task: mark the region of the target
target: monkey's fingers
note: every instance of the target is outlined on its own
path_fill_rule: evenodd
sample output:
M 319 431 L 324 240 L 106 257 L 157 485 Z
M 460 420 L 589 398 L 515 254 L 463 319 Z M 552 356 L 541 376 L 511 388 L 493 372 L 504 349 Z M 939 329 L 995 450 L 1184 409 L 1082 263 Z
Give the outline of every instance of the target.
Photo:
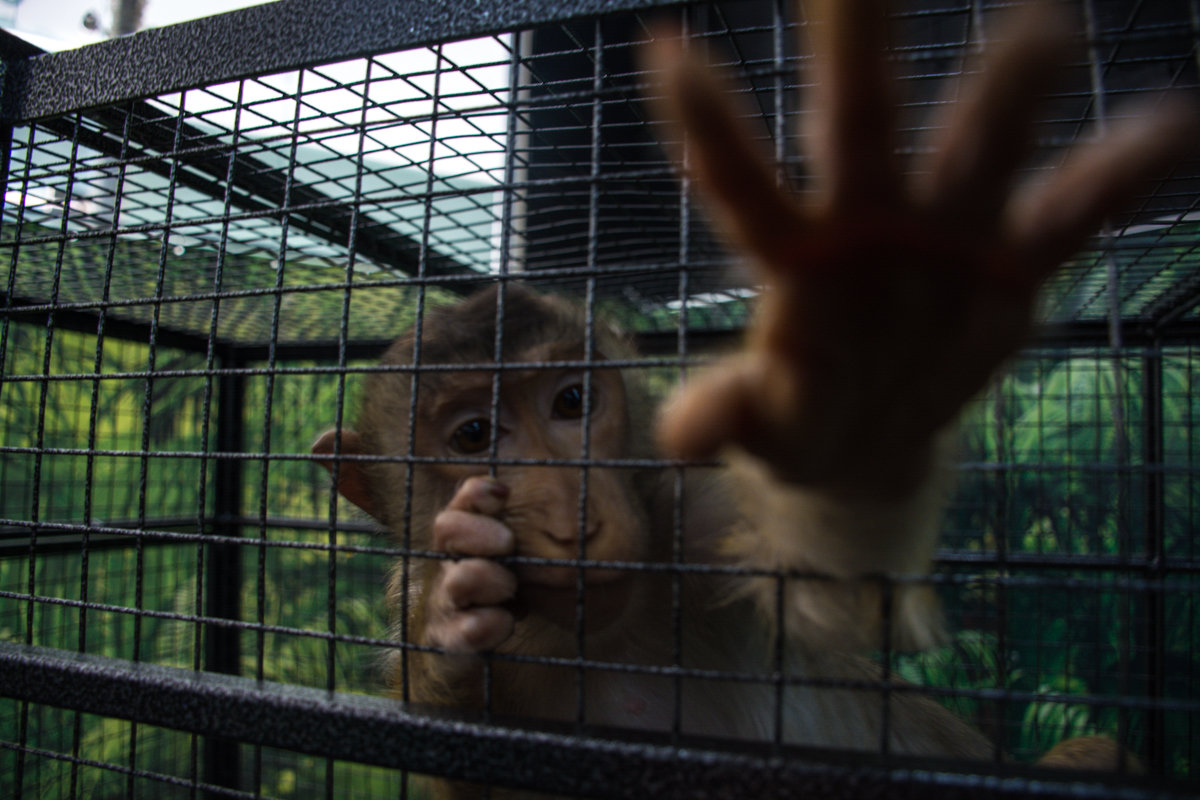
M 664 453 L 687 461 L 711 458 L 726 444 L 740 443 L 754 424 L 754 416 L 757 403 L 756 394 L 764 382 L 763 366 L 760 360 L 748 355 L 731 358 L 696 376 L 680 387 L 662 409 L 658 426 L 658 441 Z
M 510 570 L 495 562 L 480 558 L 474 558 L 452 563 L 448 563 L 443 566 L 440 588 L 452 609 L 461 610 L 486 606 L 495 606 L 512 600 L 517 590 L 517 578 Z
M 510 529 L 495 518 L 505 507 L 509 493 L 508 488 L 494 479 L 483 476 L 473 476 L 464 481 L 446 507 L 436 515 L 433 525 L 433 546 L 435 551 L 457 556 L 493 557 L 512 554 L 515 549 L 515 539 Z
M 512 554 L 515 550 L 515 541 L 512 531 L 500 521 L 480 513 L 449 508 L 437 513 L 433 525 L 433 547 L 435 551 L 453 556 L 495 557 Z
M 490 606 L 463 611 L 443 621 L 441 625 L 431 626 L 428 635 L 429 644 L 452 654 L 473 655 L 495 649 L 512 635 L 515 625 L 512 613 L 500 607 Z
M 443 564 L 430 599 L 431 613 L 427 630 L 428 643 L 451 653 L 471 654 L 493 649 L 510 636 L 514 626 L 513 614 L 499 605 L 513 599 L 517 588 L 517 579 L 511 571 L 493 561 L 477 558 Z
M 457 489 L 454 496 L 446 507 L 450 509 L 465 511 L 492 516 L 499 514 L 504 508 L 510 492 L 506 485 L 493 478 L 480 475 L 466 478 Z
M 1172 97 L 1158 109 L 1123 120 L 1104 138 L 1071 154 L 1067 164 L 1055 174 L 1048 184 L 1030 189 L 1010 206 L 1008 230 L 1017 255 L 1010 263 L 1015 274 L 1009 276 L 1033 285 L 1047 277 L 1061 261 L 1069 257 L 1101 223 L 1106 215 L 1129 203 L 1129 198 L 1147 182 L 1165 172 L 1173 163 L 1197 151 L 1197 138 L 1200 134 L 1200 115 L 1194 105 Z
M 648 68 L 660 75 L 662 97 L 651 104 L 657 115 L 686 136 L 687 154 L 685 167 L 706 200 L 715 221 L 726 237 L 765 267 L 787 263 L 793 237 L 802 224 L 802 217 L 788 193 L 779 185 L 773 161 L 757 146 L 732 106 L 730 96 L 713 77 L 712 70 L 687 52 L 678 38 L 670 35 L 659 35 L 643 49 Z
M 917 202 L 928 209 L 931 215 L 955 229 L 991 234 L 1000 223 L 1000 215 L 1010 194 L 1013 175 L 1032 148 L 1032 115 L 1042 96 L 1045 80 L 1064 59 L 1070 39 L 1069 29 L 1062 16 L 1042 3 L 1035 3 L 1014 14 L 998 44 L 987 49 L 981 71 L 966 85 L 961 102 L 948 104 L 948 121 L 935 136 L 927 169 L 917 171 L 929 176 L 915 187 Z
M 900 178 L 893 151 L 895 109 L 894 82 L 883 57 L 887 36 L 887 20 L 880 0 L 820 0 L 808 29 L 815 58 L 815 83 L 809 103 L 814 119 L 809 145 L 815 182 L 823 205 L 843 211 L 892 205 L 899 197 Z

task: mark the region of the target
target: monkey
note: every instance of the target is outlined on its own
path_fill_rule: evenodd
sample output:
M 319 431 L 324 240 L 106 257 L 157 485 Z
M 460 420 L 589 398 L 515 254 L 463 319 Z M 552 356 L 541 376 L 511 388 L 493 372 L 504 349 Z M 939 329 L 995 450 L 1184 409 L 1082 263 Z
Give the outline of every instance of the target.
M 411 559 L 391 572 L 388 605 L 407 622 L 408 640 L 422 650 L 390 650 L 385 675 L 393 693 L 422 703 L 483 710 L 486 679 L 492 681 L 491 713 L 566 722 L 576 718 L 578 697 L 588 724 L 671 731 L 679 704 L 681 732 L 763 741 L 774 738 L 776 691 L 769 678 L 778 626 L 764 606 L 774 593 L 774 579 L 671 570 L 675 471 L 661 468 L 588 466 L 585 494 L 580 467 L 560 464 L 582 459 L 584 404 L 590 441 L 586 456 L 591 463 L 642 462 L 653 400 L 635 370 L 605 369 L 605 362 L 628 362 L 636 353 L 625 336 L 602 321 L 589 332 L 583 312 L 564 299 L 511 282 L 490 286 L 456 305 L 434 310 L 423 319 L 420 364 L 433 369 L 418 373 L 412 452 L 421 459 L 448 458 L 451 463 L 341 462 L 338 489 L 392 530 L 410 520 L 406 547 L 459 559 Z M 982 735 L 930 699 L 900 692 L 885 703 L 879 688 L 814 690 L 801 684 L 785 688 L 782 739 L 788 743 L 874 749 L 885 728 L 896 752 L 987 758 L 993 749 Z M 737 564 L 728 533 L 749 515 L 733 509 L 735 488 L 727 476 L 704 470 L 687 476 L 685 530 L 679 564 Z M 369 376 L 356 430 L 343 432 L 342 452 L 394 456 L 409 453 L 407 418 L 413 403 L 410 371 L 382 371 Z M 789 643 L 783 654 L 789 672 L 879 687 L 882 675 L 870 662 L 832 643 L 847 620 L 813 618 L 798 626 L 809 634 Z M 500 372 L 495 434 L 490 431 L 497 298 L 504 293 L 501 361 L 518 366 Z M 879 603 L 875 581 L 838 589 L 858 595 L 838 598 L 866 618 Z M 799 581 L 792 588 L 796 607 L 833 603 L 826 581 Z M 677 693 L 672 679 L 653 672 L 675 666 L 702 673 L 758 676 L 757 682 L 685 678 Z M 393 343 L 381 363 L 411 367 L 415 329 Z M 558 659 L 560 666 L 494 659 L 485 679 L 480 652 Z M 673 574 L 679 575 L 680 642 L 673 636 Z M 586 671 L 581 691 L 575 681 L 577 657 L 598 663 Z M 551 463 L 504 464 L 487 475 L 493 441 L 497 459 Z M 910 590 L 896 586 L 894 605 L 906 609 Z M 332 430 L 313 449 L 332 454 Z M 912 589 L 913 602 L 931 603 L 922 587 Z M 587 367 L 535 367 L 539 364 L 581 363 Z M 411 503 L 401 490 L 412 473 Z M 519 563 L 505 566 L 495 560 L 515 555 Z M 595 341 L 591 358 L 584 360 L 588 337 Z M 485 364 L 490 369 L 444 369 Z M 460 786 L 452 796 L 474 796 Z M 747 471 L 746 481 L 765 480 Z
M 1105 772 L 1118 772 L 1130 775 L 1144 774 L 1145 769 L 1140 760 L 1130 751 L 1121 747 L 1113 740 L 1103 736 L 1085 735 L 1064 740 L 1055 745 L 1037 761 L 1038 766 L 1082 771 Z
M 1027 338 L 1039 287 L 1118 203 L 1188 150 L 1198 128 L 1191 109 L 1172 102 L 1074 153 L 1048 182 L 1016 188 L 1013 174 L 1028 151 L 1033 89 L 1060 60 L 1068 34 L 1054 11 L 1040 4 L 1020 11 L 936 133 L 922 164 L 907 178 L 894 160 L 892 81 L 883 62 L 884 16 L 876 0 L 830 0 L 814 4 L 811 191 L 794 195 L 755 146 L 717 78 L 661 28 L 645 48 L 645 59 L 661 78 L 650 106 L 688 147 L 686 170 L 715 227 L 758 277 L 763 288 L 742 348 L 689 380 L 654 415 L 652 399 L 623 364 L 635 353 L 620 332 L 507 278 L 456 306 L 428 313 L 420 328 L 399 338 L 382 360 L 396 369 L 370 375 L 356 427 L 324 433 L 312 450 L 337 477 L 336 489 L 375 518 L 417 556 L 401 560 L 391 576 L 387 596 L 406 649 L 392 651 L 386 672 L 393 693 L 420 702 L 537 718 L 861 750 L 985 759 L 997 753 L 986 737 L 940 706 L 891 680 L 862 654 L 872 649 L 929 645 L 940 637 L 940 617 L 931 587 L 911 578 L 929 572 L 945 485 L 942 444 L 958 413 Z M 646 468 L 652 447 L 681 463 L 720 461 L 724 469 Z M 472 788 L 446 782 L 437 789 L 447 796 L 473 796 Z M 767 678 L 779 669 L 804 679 L 776 686 Z

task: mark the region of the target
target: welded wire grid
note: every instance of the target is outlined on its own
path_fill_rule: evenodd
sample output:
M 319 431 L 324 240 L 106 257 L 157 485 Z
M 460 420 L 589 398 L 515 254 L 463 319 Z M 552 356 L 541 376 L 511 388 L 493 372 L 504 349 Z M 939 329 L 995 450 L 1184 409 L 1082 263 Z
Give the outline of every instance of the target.
M 647 120 L 635 44 L 649 33 L 651 15 L 634 12 L 346 59 L 338 52 L 304 69 L 156 92 L 103 108 L 72 109 L 12 127 L 0 235 L 5 268 L 0 337 L 0 639 L 148 664 L 230 673 L 319 689 L 378 694 L 377 654 L 387 645 L 381 581 L 404 544 L 383 540 L 349 504 L 335 501 L 307 455 L 309 442 L 328 426 L 351 423 L 362 378 L 382 346 L 432 308 L 502 276 L 575 295 L 637 333 L 656 371 L 667 376 L 744 323 L 755 290 L 709 234 L 657 142 L 668 134 Z M 890 675 L 938 688 L 938 696 L 1021 760 L 1032 758 L 1062 736 L 1101 728 L 1143 757 L 1151 783 L 1194 780 L 1198 693 L 1195 525 L 1197 521 L 1194 344 L 1198 283 L 1196 163 L 1185 164 L 1152 188 L 1049 285 L 1043 313 L 1051 333 L 964 418 L 962 483 L 948 511 L 938 576 L 956 635 L 950 646 L 929 655 L 884 654 Z M 231 743 L 145 723 L 8 698 L 0 704 L 1 771 L 23 797 L 187 795 L 197 786 L 221 794 L 372 796 L 402 792 L 402 773 L 287 750 Z M 1086 36 L 1038 131 L 1040 163 L 1056 163 L 1063 147 L 1120 116 L 1121 102 L 1197 85 L 1197 10 L 1190 5 L 1089 0 L 1074 7 Z M 758 2 L 693 7 L 682 14 L 695 46 L 744 78 L 742 99 L 756 134 L 798 183 L 807 169 L 793 134 L 804 126 L 796 95 L 808 80 L 788 6 Z M 916 153 L 945 77 L 959 74 L 993 16 L 985 5 L 950 2 L 898 6 L 893 60 L 903 89 L 900 148 Z M 800 676 L 754 676 L 777 687 Z

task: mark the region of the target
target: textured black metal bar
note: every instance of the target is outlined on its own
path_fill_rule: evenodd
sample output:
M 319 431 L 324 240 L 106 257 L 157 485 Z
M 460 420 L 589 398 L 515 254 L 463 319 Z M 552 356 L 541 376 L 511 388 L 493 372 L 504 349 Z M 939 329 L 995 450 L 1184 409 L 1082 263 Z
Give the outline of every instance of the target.
M 206 613 L 210 618 L 241 619 L 241 594 L 243 579 L 241 546 L 226 544 L 209 544 L 205 581 Z M 245 447 L 245 409 L 246 379 L 241 375 L 225 375 L 220 378 L 216 433 L 219 450 L 226 452 L 243 452 Z M 223 459 L 216 462 L 214 513 L 219 518 L 240 516 L 243 511 L 243 462 L 238 459 Z M 209 626 L 206 632 L 205 649 L 207 670 L 228 674 L 239 674 L 241 660 L 240 633 L 235 627 Z M 240 749 L 236 743 L 223 739 L 208 738 L 205 743 L 205 780 L 216 785 L 238 788 L 240 775 Z M 236 537 L 240 535 L 240 527 L 231 523 L 218 523 L 213 530 L 217 536 Z
M 0 59 L 7 62 L 28 58 L 34 56 L 41 55 L 45 52 L 40 48 L 0 28 Z
M 1094 347 L 1107 345 L 1107 323 L 1101 322 L 1080 322 L 1053 326 L 1040 331 L 1031 342 L 1031 346 L 1066 347 Z M 1165 336 L 1156 335 L 1152 329 L 1131 323 L 1122 331 L 1125 345 L 1132 348 L 1152 347 L 1159 343 L 1166 345 L 1200 341 L 1200 321 L 1181 321 L 1173 324 Z M 743 332 L 735 329 L 715 330 L 690 329 L 688 333 L 689 352 L 697 355 L 729 348 L 739 341 Z M 302 344 L 282 344 L 277 347 L 277 357 L 280 361 L 295 360 L 335 361 L 339 350 L 339 343 L 331 341 L 316 341 Z M 678 334 L 674 331 L 634 333 L 638 353 L 648 356 L 672 356 L 678 353 Z M 391 340 L 353 341 L 345 346 L 349 360 L 374 360 L 380 357 Z M 233 346 L 239 360 L 253 362 L 265 360 L 268 352 L 265 344 Z
M 1114 572 L 1119 570 L 1154 574 L 1144 585 L 1163 587 L 1167 576 L 1200 576 L 1200 561 L 1178 558 L 1157 562 L 1149 557 L 1067 555 L 1049 556 L 1042 554 L 1009 554 L 1005 564 L 1026 571 L 1026 576 L 1011 582 L 1027 585 L 1030 570 L 1072 570 L 1076 572 Z M 175 546 L 195 540 L 157 536 L 174 528 L 191 529 L 195 520 L 188 518 L 147 519 L 143 525 L 133 522 L 114 522 L 107 525 L 104 533 L 90 533 L 89 549 L 134 549 L 140 538 L 131 534 L 148 529 L 156 534 L 141 539 L 144 546 Z M 36 539 L 37 556 L 78 554 L 83 533 L 81 523 L 77 526 L 58 527 L 48 532 L 44 526 Z M 250 527 L 264 525 L 273 530 L 328 531 L 329 521 L 302 519 L 247 516 L 218 520 L 229 525 Z M 936 554 L 933 562 L 936 568 L 969 566 L 975 569 L 985 569 L 995 563 L 995 556 L 988 552 L 943 551 Z M 0 558 L 28 556 L 32 540 L 28 532 L 19 526 L 0 526 Z M 311 549 L 335 549 L 344 552 L 395 556 L 399 550 L 388 545 L 362 546 L 341 544 L 334 548 L 324 545 L 306 545 Z M 336 526 L 340 534 L 378 535 L 380 531 L 376 523 L 342 519 Z M 678 573 L 702 572 L 701 567 L 679 565 Z M 1041 586 L 1056 586 L 1055 578 L 1050 577 L 1037 582 Z M 1073 577 L 1059 579 L 1056 585 L 1067 585 L 1081 579 Z M 271 546 L 288 547 L 287 541 L 275 541 Z M 129 532 L 111 533 L 113 528 L 120 528 Z M 935 572 L 934 581 L 947 576 Z M 991 581 L 1002 585 L 1005 580 Z
M 1172 330 L 1179 320 L 1200 305 L 1200 274 L 1193 274 L 1183 279 L 1160 297 L 1149 307 L 1144 315 L 1151 320 L 1159 328 L 1165 331 Z
M 939 762 L 787 748 L 775 756 L 758 746 L 684 738 L 677 745 L 660 735 L 489 724 L 438 712 L 420 710 L 383 698 L 353 695 L 0 642 L 0 686 L 6 696 L 186 731 L 354 762 L 586 797 L 672 798 L 705 797 L 843 798 L 847 797 L 912 798 L 935 796 L 946 798 L 1055 797 L 1070 798 L 1181 798 L 1190 796 L 1186 786 L 1106 775 L 1102 780 L 1064 773 L 1062 780 L 1048 780 L 1045 773 L 1011 764 L 985 764 L 967 771 Z
M 1108 342 L 1107 322 L 1097 321 L 1058 324 L 1046 327 L 1035 335 L 1033 346 L 1106 346 Z M 1158 342 L 1166 345 L 1200 341 L 1200 320 L 1177 320 L 1167 330 L 1157 331 L 1149 326 L 1128 322 L 1121 332 L 1126 347 L 1152 347 Z M 284 343 L 277 345 L 277 360 L 337 360 L 340 346 L 336 341 L 320 340 L 302 344 Z M 739 330 L 692 330 L 688 332 L 690 350 L 702 353 L 735 345 L 743 333 Z M 677 353 L 678 337 L 675 331 L 635 333 L 638 351 L 646 355 L 673 355 Z M 110 315 L 106 323 L 106 338 L 117 338 L 134 341 L 149 341 L 150 324 L 120 320 Z M 158 343 L 163 346 L 204 353 L 207 346 L 205 337 L 159 327 Z M 87 333 L 95 332 L 96 314 L 85 311 L 56 311 L 56 327 Z M 222 356 L 235 356 L 238 361 L 250 363 L 266 360 L 269 348 L 265 343 L 237 344 L 226 342 L 219 352 Z M 361 340 L 346 344 L 347 358 L 351 360 L 378 359 L 392 340 Z M 20 307 L 33 304 L 43 309 L 45 303 L 22 297 L 13 297 L 12 308 L 4 308 L 8 300 L 0 292 L 0 314 L 15 319 L 25 314 Z M 46 312 L 36 312 L 39 317 Z
M 27 297 L 15 296 L 10 298 L 0 291 L 0 315 L 14 321 L 44 322 L 46 299 L 38 300 Z M 152 326 L 148 323 L 135 322 L 116 317 L 109 313 L 105 323 L 105 338 L 149 343 Z M 98 313 L 91 311 L 61 309 L 54 311 L 54 328 L 94 335 L 96 333 Z M 174 348 L 196 353 L 205 353 L 207 349 L 206 337 L 159 326 L 156 339 L 158 345 L 165 348 Z M 40 310 L 33 312 L 23 310 L 21 306 L 37 306 Z
M 0 292 L 0 381 L 4 376 L 6 367 L 10 317 L 7 312 L 12 303 L 12 293 L 16 275 L 15 264 L 9 259 L 9 266 L 5 271 L 7 275 L 4 283 L 5 289 Z M 12 124 L 0 123 L 0 160 L 0 186 L 7 187 L 9 183 L 12 157 L 12 146 L 14 130 Z M 17 220 L 10 224 L 19 231 L 23 216 L 23 211 L 16 214 Z M 5 44 L 0 37 L 0 49 Z M 0 92 L 4 83 L 0 78 Z M 14 250 L 12 256 L 16 255 Z
M 275 348 L 277 362 L 285 362 L 299 360 L 311 360 L 336 362 L 343 346 L 335 340 L 321 340 L 303 344 L 287 343 L 277 344 Z M 347 361 L 366 360 L 377 361 L 382 355 L 393 340 L 376 339 L 347 342 L 344 347 Z M 270 351 L 266 344 L 239 345 L 235 349 L 238 359 L 246 363 L 252 363 L 267 360 Z
M 457 0 L 283 0 L 106 41 L 73 50 L 37 56 L 10 64 L 10 91 L 5 92 L 2 115 L 13 120 L 30 120 L 183 89 L 431 43 L 476 36 L 622 10 L 648 8 L 659 4 L 652 0 L 476 0 L 467 4 Z
M 1110 343 L 1107 320 L 1055 323 L 1044 327 L 1036 332 L 1032 341 L 1033 345 L 1054 346 L 1108 347 Z M 1200 339 L 1200 322 L 1193 320 L 1177 320 L 1167 329 L 1158 329 L 1148 324 L 1143 324 L 1135 320 L 1124 320 L 1122 324 L 1121 333 L 1122 343 L 1125 348 L 1152 347 L 1159 345 L 1184 343 Z
M 82 534 L 71 532 L 47 532 L 42 531 L 37 537 L 36 554 L 38 558 L 59 555 L 78 556 L 81 546 Z M 0 528 L 0 558 L 14 558 L 27 557 L 30 553 L 31 539 L 28 533 L 8 528 Z M 92 552 L 108 549 L 132 549 L 138 545 L 138 537 L 116 534 L 91 534 L 88 541 L 88 549 Z M 145 546 L 158 546 L 176 544 L 172 542 L 151 537 L 143 541 Z M 146 526 L 161 530 L 172 525 L 158 520 L 151 520 Z M 176 521 L 174 525 L 182 527 L 193 524 L 194 520 Z M 127 523 L 131 532 L 139 529 L 133 524 Z

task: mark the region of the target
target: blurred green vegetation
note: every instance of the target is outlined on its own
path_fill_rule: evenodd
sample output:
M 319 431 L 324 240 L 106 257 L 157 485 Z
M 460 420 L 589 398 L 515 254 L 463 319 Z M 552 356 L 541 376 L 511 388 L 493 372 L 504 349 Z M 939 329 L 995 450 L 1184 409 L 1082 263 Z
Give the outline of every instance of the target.
M 1171 698 L 1196 702 L 1200 664 L 1197 580 L 1185 572 L 1169 575 L 1161 589 L 1138 587 L 1136 581 L 1154 574 L 1122 566 L 1124 560 L 1143 559 L 1163 566 L 1194 561 L 1200 500 L 1193 472 L 1200 459 L 1200 381 L 1192 351 L 1181 347 L 1162 353 L 1159 413 L 1163 432 L 1161 464 L 1147 464 L 1145 389 L 1150 360 L 1137 356 L 1114 357 L 1092 351 L 1062 351 L 1024 359 L 967 411 L 962 427 L 964 471 L 947 515 L 943 544 L 960 555 L 993 554 L 1009 562 L 1005 569 L 954 564 L 946 572 L 980 578 L 945 591 L 952 629 L 959 631 L 948 645 L 932 652 L 897 658 L 897 674 L 914 683 L 967 690 L 966 696 L 949 698 L 946 704 L 990 733 L 999 730 L 1007 751 L 1031 761 L 1063 738 L 1090 733 L 1127 734 L 1133 752 L 1147 753 L 1151 714 L 1123 706 L 1121 698 L 1154 695 L 1167 700 L 1159 741 L 1167 774 L 1189 776 L 1199 719 L 1185 711 L 1171 711 Z M 1029 702 L 980 702 L 969 690 L 1002 688 L 1039 698 Z M 1094 561 L 1092 569 L 1075 569 L 1063 555 Z M 1037 558 L 1061 560 L 1061 569 L 1031 564 Z M 1155 690 L 1153 657 L 1161 658 L 1161 681 Z
M 214 422 L 219 409 L 217 380 L 203 375 L 204 357 L 158 347 L 153 371 L 176 375 L 147 381 L 149 349 L 145 345 L 105 338 L 101 374 L 139 376 L 93 381 L 97 337 L 57 329 L 47 350 L 45 328 L 10 323 L 0 390 L 0 445 L 32 451 L 0 454 L 0 519 L 147 529 L 185 535 L 211 530 L 215 461 L 203 455 L 216 450 Z M 203 664 L 203 627 L 188 619 L 204 612 L 200 565 L 208 552 L 198 541 L 175 543 L 131 536 L 123 546 L 110 546 L 112 535 L 90 534 L 86 558 L 78 534 L 39 529 L 39 553 L 31 566 L 26 543 L 0 559 L 0 591 L 141 609 L 173 616 L 145 616 L 0 596 L 0 639 L 181 667 Z M 320 468 L 304 460 L 252 458 L 243 462 L 243 512 L 272 523 L 242 526 L 240 535 L 269 545 L 243 548 L 242 618 L 297 631 L 328 632 L 381 639 L 387 635 L 382 587 L 389 560 L 386 556 L 331 551 L 327 528 L 288 528 L 287 520 L 327 521 L 331 507 L 328 482 Z M 130 763 L 131 724 L 36 705 L 28 710 L 27 743 L 89 760 L 184 778 L 192 774 L 192 736 L 144 726 L 137 729 L 136 765 Z M 241 674 L 270 680 L 345 691 L 379 693 L 376 648 L 299 634 L 242 632 Z M 247 376 L 244 416 L 247 452 L 306 455 L 314 435 L 335 419 L 337 379 L 324 374 L 274 376 L 268 426 L 267 376 Z M 367 798 L 398 794 L 398 778 L 389 771 L 284 753 L 263 755 L 259 785 L 266 796 L 303 798 L 325 785 L 326 769 L 334 769 L 340 796 Z M 125 796 L 127 776 L 107 769 L 45 758 L 25 757 L 24 797 Z M 0 739 L 19 742 L 20 703 L 0 700 Z M 187 789 L 139 778 L 137 796 L 190 796 Z M 382 546 L 371 534 L 338 533 L 336 544 Z M 0 751 L 0 774 L 14 775 L 16 752 Z M 29 528 L 0 524 L 14 541 L 28 542 Z M 346 376 L 346 403 L 352 408 L 359 376 Z M 355 518 L 358 512 L 338 501 L 342 519 Z M 250 770 L 256 754 L 247 746 L 242 763 Z M 45 374 L 70 377 L 50 381 L 21 379 Z M 309 548 L 268 546 L 279 542 L 302 543 Z M 333 673 L 325 669 L 332 647 Z

